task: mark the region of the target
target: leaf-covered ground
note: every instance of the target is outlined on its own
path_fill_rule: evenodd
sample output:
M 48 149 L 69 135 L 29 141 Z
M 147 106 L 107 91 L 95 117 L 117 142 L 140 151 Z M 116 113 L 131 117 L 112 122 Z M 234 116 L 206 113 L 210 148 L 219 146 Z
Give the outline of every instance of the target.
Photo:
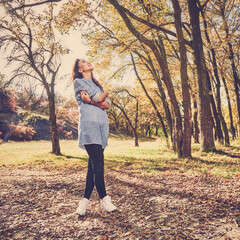
M 240 178 L 236 176 L 231 179 L 212 177 L 204 174 L 196 175 L 189 173 L 181 173 L 174 171 L 162 173 L 154 177 L 144 177 L 138 174 L 128 173 L 106 169 L 106 181 L 108 194 L 112 196 L 114 204 L 118 207 L 118 211 L 111 213 L 106 213 L 101 210 L 97 194 L 94 190 L 86 216 L 81 218 L 76 215 L 75 211 L 84 188 L 86 168 L 64 171 L 55 171 L 39 170 L 33 167 L 24 168 L 4 167 L 0 171 L 0 239 L 134 239 L 233 239 L 240 240 Z

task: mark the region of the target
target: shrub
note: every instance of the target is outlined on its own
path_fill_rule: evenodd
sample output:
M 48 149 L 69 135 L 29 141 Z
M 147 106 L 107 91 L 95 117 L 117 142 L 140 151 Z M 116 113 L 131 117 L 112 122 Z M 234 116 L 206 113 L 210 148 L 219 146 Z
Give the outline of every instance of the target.
M 56 107 L 56 111 L 57 119 L 59 120 L 63 120 L 75 128 L 79 127 L 78 126 L 79 115 L 79 111 L 75 101 L 69 100 L 64 102 L 66 103 L 64 104 L 57 104 Z
M 23 125 L 21 121 L 18 121 L 20 122 L 16 125 L 12 123 L 10 126 L 10 139 L 14 141 L 28 141 L 32 140 L 33 135 L 36 133 L 33 127 L 25 126 Z
M 70 140 L 74 139 L 73 136 L 72 131 L 69 131 L 65 126 L 65 121 L 61 119 L 57 121 L 58 127 L 58 132 L 61 138 L 62 136 L 65 139 Z
M 0 108 L 1 112 L 15 112 L 16 110 L 16 109 L 15 92 L 13 90 L 5 89 L 0 88 Z

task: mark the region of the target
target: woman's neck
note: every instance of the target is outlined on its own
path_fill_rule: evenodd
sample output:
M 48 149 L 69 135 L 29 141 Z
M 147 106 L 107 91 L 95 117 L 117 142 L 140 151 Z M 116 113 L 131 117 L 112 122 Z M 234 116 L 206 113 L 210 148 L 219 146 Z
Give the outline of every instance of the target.
M 88 79 L 92 79 L 92 72 L 82 72 L 83 78 Z

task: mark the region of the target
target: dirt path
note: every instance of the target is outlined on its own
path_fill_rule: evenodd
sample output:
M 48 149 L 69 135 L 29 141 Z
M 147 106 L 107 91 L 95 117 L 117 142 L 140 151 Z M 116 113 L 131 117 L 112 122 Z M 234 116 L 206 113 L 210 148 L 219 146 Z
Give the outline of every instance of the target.
M 220 239 L 240 239 L 240 178 L 235 178 L 230 180 L 211 178 L 205 175 L 199 176 L 172 172 L 162 174 L 154 178 L 144 178 L 134 174 L 106 170 L 107 191 L 112 197 L 114 202 L 118 207 L 119 211 L 109 214 L 100 209 L 98 197 L 95 189 L 92 196 L 86 217 L 78 218 L 74 213 L 83 190 L 85 177 L 85 170 L 62 172 L 53 172 L 28 169 L 20 169 L 2 168 L 0 172 L 0 239 L 105 239 Z

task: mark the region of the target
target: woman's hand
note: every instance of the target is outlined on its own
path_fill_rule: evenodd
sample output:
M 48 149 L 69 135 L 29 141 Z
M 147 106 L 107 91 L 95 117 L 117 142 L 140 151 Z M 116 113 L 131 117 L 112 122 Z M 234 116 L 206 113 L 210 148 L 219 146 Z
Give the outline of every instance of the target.
M 82 101 L 87 102 L 85 103 L 90 103 L 91 99 L 89 95 L 86 91 L 81 91 L 80 94 Z

